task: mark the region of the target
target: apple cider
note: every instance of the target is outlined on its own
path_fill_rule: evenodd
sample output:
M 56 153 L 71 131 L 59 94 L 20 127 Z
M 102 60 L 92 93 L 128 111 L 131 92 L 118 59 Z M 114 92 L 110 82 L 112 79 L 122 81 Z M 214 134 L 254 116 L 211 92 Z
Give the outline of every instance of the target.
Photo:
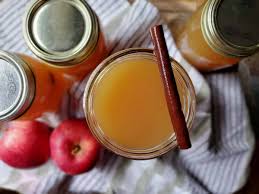
M 87 120 L 91 130 L 100 142 L 109 149 L 123 156 L 138 159 L 145 159 L 155 157 L 164 153 L 176 145 L 176 142 L 173 127 L 170 118 L 164 93 L 163 86 L 155 56 L 152 54 L 152 50 L 144 49 L 130 49 L 119 52 L 113 55 L 100 64 L 92 74 L 86 87 L 84 99 L 84 107 Z M 174 68 L 177 85 L 181 99 L 182 107 L 189 128 L 190 128 L 194 117 L 195 101 L 195 96 L 193 87 L 190 79 L 182 67 L 176 62 L 172 60 L 172 67 Z

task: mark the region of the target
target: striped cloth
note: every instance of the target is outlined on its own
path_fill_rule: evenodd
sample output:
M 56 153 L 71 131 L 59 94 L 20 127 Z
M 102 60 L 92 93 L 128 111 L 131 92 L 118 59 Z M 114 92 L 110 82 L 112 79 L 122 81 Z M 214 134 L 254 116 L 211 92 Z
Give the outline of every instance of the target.
M 209 193 L 222 194 L 232 193 L 244 185 L 248 174 L 248 167 L 254 147 L 254 137 L 251 131 L 248 115 L 237 72 L 221 73 L 214 73 L 206 76 L 207 81 L 182 58 L 166 25 L 164 25 L 166 38 L 170 55 L 183 65 L 193 81 L 197 97 L 197 112 L 193 128 L 191 132 L 192 148 L 184 151 L 174 150 L 159 158 L 145 161 L 137 161 L 121 158 L 106 150 L 102 150 L 99 161 L 91 171 L 74 177 L 66 175 L 57 169 L 50 160 L 47 164 L 36 169 L 28 170 L 15 170 L 0 162 L 0 186 L 17 190 L 25 194 L 109 194 L 205 194 Z M 125 0 L 89 0 L 88 2 L 99 16 L 103 26 L 109 48 L 112 53 L 128 47 L 153 47 L 147 30 L 155 24 L 162 23 L 158 10 L 149 2 L 145 0 L 137 0 L 131 5 Z M 27 47 L 22 36 L 22 16 L 28 0 L 3 0 L 0 4 L 1 8 L 0 15 L 0 49 L 33 55 Z M 46 115 L 40 119 L 55 126 L 63 119 L 71 116 L 84 117 L 81 105 L 82 95 L 87 78 L 82 83 L 75 85 L 64 99 L 64 108 L 60 116 Z

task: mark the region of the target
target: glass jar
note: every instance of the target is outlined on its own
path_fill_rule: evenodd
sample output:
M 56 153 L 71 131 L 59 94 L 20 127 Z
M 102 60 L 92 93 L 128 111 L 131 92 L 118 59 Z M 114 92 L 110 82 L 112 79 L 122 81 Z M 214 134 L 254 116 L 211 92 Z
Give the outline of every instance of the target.
M 151 49 L 145 49 L 137 48 L 135 49 L 129 49 L 121 51 L 112 55 L 103 61 L 92 73 L 87 83 L 84 95 L 84 108 L 86 119 L 91 131 L 100 143 L 110 150 L 117 154 L 128 158 L 137 159 L 148 159 L 160 156 L 173 148 L 177 148 L 177 143 L 167 106 L 164 91 L 157 64 L 156 59 Z M 190 129 L 194 120 L 196 101 L 194 88 L 190 79 L 186 71 L 177 62 L 172 59 L 172 65 L 182 105 L 182 109 L 186 119 L 188 129 Z
M 47 112 L 57 112 L 59 109 L 62 97 L 65 91 L 62 86 L 63 84 L 62 80 L 64 81 L 62 77 L 58 74 L 53 74 L 48 66 L 28 56 L 1 51 L 0 52 L 0 90 L 5 92 L 0 92 L 0 121 L 8 121 L 16 119 L 23 120 L 30 120 L 39 117 L 42 113 Z
M 259 2 L 256 0 L 249 0 L 245 1 L 241 0 L 208 0 L 196 11 L 186 25 L 184 29 L 177 39 L 176 42 L 178 47 L 185 58 L 195 67 L 202 71 L 210 71 L 226 67 L 235 64 L 244 57 L 251 55 L 259 50 L 259 29 L 257 23 L 257 18 L 259 18 Z
M 107 53 L 104 37 L 99 24 L 97 16 L 87 3 L 83 0 L 51 0 L 53 1 L 36 0 L 30 5 L 25 15 L 23 29 L 26 42 L 29 47 L 35 55 L 46 62 L 58 73 L 62 73 L 64 77 L 69 77 L 72 83 L 75 81 L 80 80 L 88 73 L 92 70 L 106 57 Z

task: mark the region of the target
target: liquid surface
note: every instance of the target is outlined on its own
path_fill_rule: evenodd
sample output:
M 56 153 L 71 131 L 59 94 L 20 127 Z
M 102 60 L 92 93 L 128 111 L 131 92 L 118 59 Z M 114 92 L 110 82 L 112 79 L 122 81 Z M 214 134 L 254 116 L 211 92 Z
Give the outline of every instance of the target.
M 140 59 L 135 59 L 125 60 L 118 63 L 106 73 L 102 77 L 95 89 L 93 106 L 95 117 L 105 136 L 109 138 L 116 144 L 129 149 L 141 149 L 152 148 L 167 140 L 174 133 L 169 114 L 164 94 L 162 82 L 159 73 L 158 67 L 154 60 L 142 58 Z

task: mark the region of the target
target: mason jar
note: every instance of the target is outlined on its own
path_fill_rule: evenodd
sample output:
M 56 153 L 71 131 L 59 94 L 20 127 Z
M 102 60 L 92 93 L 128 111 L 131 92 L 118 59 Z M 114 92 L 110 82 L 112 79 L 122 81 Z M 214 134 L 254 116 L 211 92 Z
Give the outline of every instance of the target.
M 64 85 L 65 79 L 59 74 L 54 74 L 49 67 L 49 66 L 29 56 L 2 51 L 0 51 L 0 117 L 0 121 L 8 121 L 17 119 L 22 120 L 31 120 L 41 116 L 44 113 L 55 113 L 59 111 L 62 98 L 65 92 Z
M 105 59 L 93 72 L 90 76 L 85 89 L 83 103 L 86 119 L 91 131 L 98 141 L 105 147 L 115 153 L 122 156 L 133 159 L 148 159 L 160 156 L 172 149 L 177 147 L 177 143 L 176 138 L 170 118 L 165 97 L 162 81 L 159 72 L 157 61 L 151 49 L 134 48 L 118 52 Z M 190 129 L 194 120 L 196 101 L 194 88 L 191 80 L 183 67 L 171 58 L 172 64 L 183 111 L 186 121 L 188 129 Z
M 33 53 L 38 57 L 43 60 L 58 73 L 62 73 L 64 77 L 69 77 L 72 82 L 80 80 L 93 69 L 106 57 L 107 53 L 104 37 L 97 15 L 95 13 L 87 3 L 83 0 L 36 0 L 29 5 L 24 18 L 23 27 L 24 37 L 27 44 Z
M 176 42 L 178 47 L 185 58 L 195 67 L 202 71 L 209 71 L 224 68 L 235 64 L 243 58 L 253 54 L 259 50 L 259 29 L 257 20 L 259 17 L 259 4 L 258 0 L 208 0 L 196 11 L 187 23 L 184 29 L 177 39 Z

